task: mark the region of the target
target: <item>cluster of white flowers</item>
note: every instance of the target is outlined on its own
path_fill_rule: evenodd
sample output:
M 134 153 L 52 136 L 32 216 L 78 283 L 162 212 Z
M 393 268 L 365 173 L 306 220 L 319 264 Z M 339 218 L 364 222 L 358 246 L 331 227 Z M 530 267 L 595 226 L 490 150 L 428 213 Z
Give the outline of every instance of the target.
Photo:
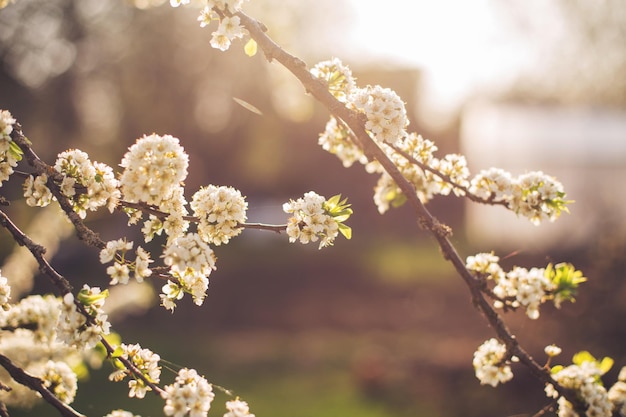
M 138 139 L 129 149 L 122 159 L 120 166 L 124 168 L 120 181 L 122 195 L 125 200 L 132 203 L 145 203 L 156 208 L 167 216 L 163 221 L 155 215 L 150 215 L 142 230 L 144 234 L 146 242 L 150 241 L 155 234 L 160 234 L 164 229 L 170 239 L 181 236 L 188 228 L 189 222 L 183 218 L 188 214 L 185 205 L 183 182 L 187 175 L 188 163 L 188 155 L 179 143 L 179 139 L 169 135 L 160 136 L 155 133 Z M 136 223 L 141 217 L 141 212 L 130 210 L 130 223 Z
M 331 116 L 325 127 L 325 131 L 320 135 L 318 143 L 328 152 L 335 155 L 341 160 L 344 167 L 348 168 L 355 162 L 359 162 L 362 164 L 367 164 L 368 160 L 361 149 L 352 138 L 349 130 L 342 122 L 338 122 L 336 118 Z
M 34 177 L 31 175 L 27 177 L 23 185 L 24 193 L 26 204 L 32 207 L 44 207 L 49 205 L 53 198 L 52 194 L 47 185 L 48 178 L 47 174 L 42 174 Z
M 33 327 L 32 331 L 36 339 L 41 342 L 52 343 L 56 340 L 57 323 L 60 312 L 61 301 L 56 297 L 49 295 L 42 296 L 38 295 L 34 295 L 23 298 L 17 304 L 12 304 L 8 310 L 4 311 L 0 311 L 0 327 L 9 327 L 13 328 L 26 327 Z
M 110 333 L 110 324 L 107 316 L 102 309 L 108 292 L 101 292 L 99 287 L 92 288 L 85 284 L 78 295 L 78 300 L 84 307 L 86 312 L 91 316 L 90 323 L 87 319 L 77 308 L 74 297 L 72 293 L 68 293 L 64 296 L 58 323 L 57 334 L 59 339 L 69 346 L 74 347 L 79 350 L 85 350 L 93 347 L 99 342 L 101 337 Z
M 120 194 L 117 181 L 114 176 L 112 168 L 105 164 L 90 161 L 87 153 L 74 149 L 59 154 L 54 167 L 56 171 L 64 175 L 61 187 L 61 192 L 72 201 L 74 209 L 83 219 L 86 215 L 86 210 L 94 211 L 101 207 L 106 205 L 110 212 L 114 210 L 119 200 Z
M 19 154 L 17 154 L 15 148 L 12 148 L 12 140 L 10 136 L 13 130 L 13 126 L 16 122 L 9 111 L 5 110 L 0 110 L 0 186 L 2 186 L 2 182 L 6 181 L 13 172 L 13 169 L 17 164 L 19 160 Z
M 304 197 L 283 204 L 283 210 L 294 215 L 289 218 L 286 231 L 290 242 L 294 242 L 298 240 L 303 244 L 320 240 L 319 249 L 331 245 L 338 234 L 339 228 L 338 222 L 328 213 L 324 206 L 326 199 L 312 191 L 304 193 Z
M 188 414 L 193 417 L 206 417 L 210 408 L 215 395 L 210 384 L 193 369 L 188 369 L 184 368 L 179 371 L 174 384 L 165 386 L 163 396 L 166 401 L 163 411 L 166 416 L 182 417 Z
M 122 344 L 115 351 L 114 357 L 121 357 L 130 361 L 148 381 L 155 384 L 160 381 L 161 367 L 159 366 L 160 356 L 148 349 L 141 348 L 140 344 L 132 344 L 130 345 Z M 143 379 L 135 375 L 133 371 L 129 370 L 120 362 L 116 362 L 119 368 L 109 376 L 109 380 L 118 381 L 122 380 L 127 376 L 131 377 L 128 384 L 130 390 L 129 397 L 144 398 L 147 391 L 152 391 L 151 387 L 145 383 Z
M 11 288 L 6 277 L 2 276 L 0 271 L 0 309 L 5 310 L 9 309 L 9 303 L 11 292 Z
M 622 367 L 619 374 L 617 382 L 609 389 L 608 393 L 608 397 L 614 407 L 614 410 L 618 410 L 620 416 L 626 416 L 626 367 Z
M 363 88 L 355 88 L 350 98 L 351 104 L 355 106 L 357 110 L 363 112 L 367 118 L 365 128 L 378 143 L 386 143 L 394 145 L 399 145 L 407 133 L 406 128 L 409 122 L 404 103 L 398 95 L 393 90 L 376 85 Z
M 120 184 L 123 197 L 126 201 L 135 203 L 142 202 L 159 207 L 162 203 L 171 199 L 187 175 L 188 163 L 188 156 L 179 142 L 178 138 L 168 135 L 161 136 L 153 134 L 138 139 L 128 150 L 120 164 L 124 169 L 120 179 Z
M 85 152 L 78 150 L 69 150 L 59 154 L 54 167 L 55 171 L 63 175 L 63 179 L 59 185 L 61 191 L 70 201 L 74 210 L 81 218 L 85 218 L 87 210 L 94 211 L 105 205 L 111 213 L 119 203 L 120 192 L 112 168 L 105 164 L 90 161 L 88 156 Z M 47 186 L 48 175 L 44 173 L 35 177 L 29 175 L 24 184 L 24 196 L 28 205 L 44 207 L 48 205 L 53 199 L 52 195 Z
M 114 410 L 109 413 L 104 417 L 142 417 L 125 410 L 117 409 L 119 410 Z
M 219 245 L 228 243 L 231 238 L 238 235 L 242 232 L 242 228 L 238 226 L 246 222 L 247 203 L 239 190 L 234 189 L 233 187 L 210 185 L 202 188 L 194 194 L 190 205 L 194 214 L 199 220 L 197 228 L 198 234 L 204 241 L 212 244 Z
M 466 260 L 466 268 L 485 279 L 494 281 L 493 294 L 498 298 L 494 303 L 494 307 L 501 308 L 507 306 L 514 308 L 525 307 L 528 318 L 535 319 L 539 318 L 539 306 L 549 299 L 554 299 L 554 294 L 558 287 L 547 277 L 545 268 L 533 268 L 529 270 L 521 267 L 516 267 L 505 273 L 498 263 L 500 258 L 492 253 L 481 253 L 474 256 L 468 256 Z
M 131 270 L 134 272 L 134 278 L 139 282 L 143 282 L 143 279 L 153 274 L 148 265 L 153 262 L 150 257 L 150 253 L 141 247 L 137 247 L 135 260 L 131 262 L 126 259 L 126 253 L 131 250 L 133 246 L 133 242 L 128 242 L 125 238 L 106 242 L 106 247 L 101 250 L 99 258 L 102 265 L 114 260 L 114 264 L 107 268 L 107 273 L 111 278 L 110 285 L 121 284 L 126 284 L 129 282 Z
M 606 389 L 602 384 L 600 377 L 604 373 L 595 361 L 587 361 L 579 364 L 575 364 L 562 368 L 557 372 L 552 374 L 552 378 L 562 387 L 575 390 L 588 407 L 586 413 L 588 417 L 612 417 L 613 404 L 609 399 L 609 395 Z M 558 403 L 559 407 L 558 414 L 559 417 L 578 417 L 578 413 L 574 411 L 572 404 L 563 397 L 560 397 L 553 385 L 548 384 L 545 389 L 546 395 L 553 398 L 558 398 Z
M 82 353 L 62 343 L 57 337 L 57 329 L 62 301 L 58 298 L 51 295 L 32 295 L 22 299 L 8 310 L 0 310 L 0 327 L 9 331 L 3 332 L 0 342 L 0 352 L 16 363 L 23 364 L 25 372 L 43 379 L 45 386 L 67 405 L 73 401 L 77 388 L 77 378 L 69 364 L 76 365 L 82 361 Z M 17 407 L 30 406 L 38 400 L 34 392 L 8 378 L 3 375 L 2 382 L 11 388 L 10 393 L 0 389 L 0 400 L 8 405 Z
M 418 197 L 423 203 L 427 202 L 436 195 L 448 195 L 451 191 L 458 195 L 464 195 L 463 187 L 469 185 L 469 172 L 465 158 L 461 155 L 455 154 L 448 154 L 441 159 L 435 158 L 434 153 L 438 148 L 433 142 L 414 133 L 409 133 L 396 148 L 411 158 L 411 160 L 387 145 L 383 147 L 390 159 L 398 168 L 402 174 L 414 187 Z M 394 180 L 377 164 L 370 163 L 370 170 L 382 173 L 374 191 L 374 200 L 381 214 L 386 212 L 390 206 L 394 207 L 403 204 L 406 198 Z M 439 171 L 440 175 L 434 174 Z M 456 185 L 453 187 L 451 181 Z
M 233 40 L 238 38 L 242 38 L 248 34 L 247 30 L 241 26 L 240 17 L 232 15 L 241 9 L 244 0 L 204 0 L 204 6 L 198 18 L 201 27 L 205 27 L 211 24 L 214 19 L 219 22 L 217 30 L 212 33 L 212 38 L 210 42 L 212 47 L 224 51 L 228 50 Z M 170 0 L 171 6 L 176 7 L 190 3 L 190 0 Z
M 327 82 L 330 93 L 341 102 L 347 102 L 356 87 L 355 79 L 349 67 L 345 65 L 337 58 L 332 58 L 331 60 L 323 61 L 315 65 L 311 70 L 311 74 L 317 78 Z
M 77 381 L 77 376 L 72 370 L 66 362 L 56 362 L 51 360 L 46 363 L 41 379 L 44 381 L 44 385 L 61 401 L 66 404 L 71 404 L 74 400 L 78 388 Z
M 255 415 L 249 412 L 249 407 L 247 403 L 238 399 L 234 399 L 236 400 L 226 401 L 226 407 L 228 412 L 224 414 L 224 417 L 255 417 Z
M 513 374 L 509 365 L 511 361 L 517 361 L 516 356 L 509 357 L 507 351 L 506 346 L 494 338 L 491 338 L 483 343 L 474 353 L 473 364 L 476 376 L 483 385 L 488 384 L 494 387 L 501 383 L 506 382 L 513 378 Z
M 529 218 L 531 222 L 537 225 L 545 220 L 554 221 L 559 217 L 562 211 L 567 211 L 564 188 L 556 179 L 539 171 L 527 173 L 514 178 L 511 174 L 501 169 L 493 168 L 482 171 L 471 180 L 470 192 L 485 201 L 504 202 L 507 207 L 519 215 Z
M 161 301 L 162 305 L 172 311 L 176 305 L 176 300 L 180 300 L 186 292 L 191 294 L 196 305 L 201 305 L 205 297 L 209 282 L 208 277 L 212 270 L 216 269 L 215 263 L 216 258 L 212 249 L 196 233 L 190 233 L 175 239 L 168 244 L 163 253 L 164 263 L 170 267 L 170 273 L 178 282 L 170 281 L 162 287 Z
M 567 208 L 563 186 L 554 178 L 539 172 L 532 172 L 513 178 L 510 173 L 496 168 L 482 171 L 471 180 L 465 157 L 457 154 L 449 154 L 440 159 L 434 158 L 433 153 L 437 148 L 432 142 L 406 131 L 409 122 L 404 104 L 398 95 L 389 89 L 378 86 L 357 87 L 349 68 L 336 59 L 318 63 L 311 71 L 313 75 L 327 83 L 329 91 L 338 99 L 353 108 L 365 114 L 367 120 L 364 127 L 382 148 L 407 180 L 412 183 L 421 201 L 426 202 L 435 194 L 448 195 L 451 191 L 460 196 L 467 192 L 488 203 L 503 203 L 511 210 L 537 224 L 544 220 L 555 221 Z M 366 164 L 366 171 L 382 173 L 374 192 L 374 200 L 380 212 L 384 213 L 392 206 L 402 205 L 406 198 L 390 176 L 384 172 L 378 163 L 367 160 L 359 146 L 353 139 L 349 130 L 332 116 L 319 140 L 319 144 L 326 150 L 337 155 L 347 168 L 357 161 Z M 402 153 L 413 159 L 407 159 Z

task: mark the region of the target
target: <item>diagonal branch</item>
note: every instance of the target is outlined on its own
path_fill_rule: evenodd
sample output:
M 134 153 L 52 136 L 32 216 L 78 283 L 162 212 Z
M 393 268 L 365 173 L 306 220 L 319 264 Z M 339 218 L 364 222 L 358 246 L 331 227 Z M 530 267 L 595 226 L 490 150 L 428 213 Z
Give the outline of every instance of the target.
M 326 84 L 313 76 L 303 61 L 285 51 L 268 36 L 263 25 L 243 12 L 237 12 L 241 22 L 246 28 L 270 61 L 275 59 L 294 75 L 311 95 L 328 108 L 331 114 L 341 119 L 352 131 L 368 159 L 376 159 L 399 187 L 407 198 L 417 217 L 419 225 L 432 233 L 441 248 L 444 258 L 450 262 L 468 287 L 474 305 L 483 315 L 494 330 L 498 337 L 506 346 L 509 353 L 518 357 L 521 363 L 525 365 L 538 380 L 545 384 L 553 384 L 560 394 L 566 397 L 579 410 L 584 410 L 584 406 L 572 391 L 560 387 L 551 377 L 549 371 L 537 363 L 526 350 L 522 348 L 516 338 L 508 328 L 499 315 L 485 298 L 480 289 L 480 283 L 465 267 L 464 262 L 449 239 L 451 232 L 449 227 L 440 223 L 428 210 L 418 197 L 412 184 L 406 179 L 395 165 L 365 130 L 365 116 L 347 107 L 330 94 Z
M 0 365 L 6 369 L 7 371 L 15 381 L 32 389 L 40 394 L 45 400 L 47 402 L 57 409 L 62 416 L 67 417 L 85 417 L 84 415 L 79 413 L 68 405 L 64 403 L 60 400 L 44 385 L 44 381 L 29 374 L 16 365 L 7 357 L 1 354 L 0 355 Z
M 102 249 L 106 246 L 105 242 L 100 239 L 99 235 L 86 226 L 80 217 L 73 209 L 67 197 L 63 195 L 58 185 L 63 181 L 63 176 L 41 160 L 31 148 L 31 143 L 24 135 L 20 124 L 16 123 L 10 137 L 22 150 L 29 165 L 33 167 L 38 175 L 46 173 L 48 177 L 47 185 L 53 195 L 76 229 L 78 237 L 90 246 Z

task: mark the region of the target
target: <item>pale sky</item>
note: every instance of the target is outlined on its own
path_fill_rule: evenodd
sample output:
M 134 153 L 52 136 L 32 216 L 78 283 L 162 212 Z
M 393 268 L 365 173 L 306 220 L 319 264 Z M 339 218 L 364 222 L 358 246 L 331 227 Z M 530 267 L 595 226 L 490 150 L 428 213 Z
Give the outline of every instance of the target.
M 474 89 L 489 90 L 507 83 L 525 66 L 532 60 L 533 52 L 528 42 L 519 36 L 494 8 L 494 2 L 489 0 L 414 0 L 410 1 L 396 0 L 377 1 L 363 0 L 347 0 L 356 14 L 356 20 L 346 42 L 351 46 L 350 54 L 356 59 L 374 60 L 386 59 L 407 66 L 423 68 L 425 80 L 424 101 L 432 110 L 445 113 L 457 106 L 462 99 Z

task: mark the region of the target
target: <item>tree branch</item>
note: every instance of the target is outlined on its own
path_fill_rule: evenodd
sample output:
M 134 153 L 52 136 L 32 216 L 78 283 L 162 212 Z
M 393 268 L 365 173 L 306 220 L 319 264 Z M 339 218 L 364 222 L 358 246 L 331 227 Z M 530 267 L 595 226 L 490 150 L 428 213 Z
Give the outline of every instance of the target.
M 27 373 L 19 367 L 12 363 L 10 359 L 0 353 L 0 365 L 4 367 L 14 380 L 19 383 L 32 389 L 40 394 L 45 400 L 47 402 L 58 410 L 61 415 L 67 417 L 85 417 L 84 415 L 79 413 L 69 406 L 58 399 L 44 384 L 44 381 Z
M 545 384 L 553 384 L 559 393 L 567 398 L 579 410 L 584 410 L 584 406 L 574 393 L 559 386 L 551 377 L 550 372 L 541 366 L 524 350 L 498 314 L 482 294 L 479 281 L 465 268 L 465 263 L 448 238 L 451 234 L 450 228 L 440 223 L 428 210 L 418 197 L 414 187 L 402 174 L 396 166 L 365 130 L 365 115 L 348 108 L 329 92 L 326 84 L 312 75 L 303 61 L 285 51 L 266 34 L 262 24 L 242 12 L 236 12 L 242 23 L 270 61 L 275 59 L 294 75 L 309 93 L 325 106 L 336 117 L 340 118 L 352 131 L 366 156 L 377 160 L 400 188 L 415 212 L 419 225 L 432 233 L 441 248 L 444 258 L 450 262 L 468 287 L 474 305 L 483 315 L 494 330 L 499 339 L 506 345 L 508 352 L 518 357 L 521 363 L 525 365 L 538 380 Z
M 63 179 L 62 175 L 41 160 L 31 148 L 31 142 L 24 136 L 20 123 L 15 123 L 13 130 L 11 134 L 11 138 L 23 151 L 29 165 L 33 167 L 38 175 L 44 174 L 48 175 L 47 185 L 53 195 L 76 229 L 78 237 L 90 246 L 102 249 L 106 246 L 105 242 L 100 239 L 99 235 L 86 226 L 80 217 L 73 209 L 68 199 L 61 191 L 59 185 Z

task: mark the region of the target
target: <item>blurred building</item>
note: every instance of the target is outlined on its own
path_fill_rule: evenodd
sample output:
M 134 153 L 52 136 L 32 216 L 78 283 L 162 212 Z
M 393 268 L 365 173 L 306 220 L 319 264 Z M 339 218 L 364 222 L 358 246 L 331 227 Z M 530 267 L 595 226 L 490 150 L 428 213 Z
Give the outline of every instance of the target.
M 563 183 L 568 198 L 576 202 L 570 206 L 570 215 L 564 213 L 555 223 L 536 227 L 527 220 L 499 207 L 468 204 L 466 212 L 466 230 L 471 241 L 480 245 L 495 245 L 512 249 L 522 249 L 522 245 L 542 248 L 556 245 L 567 248 L 583 245 L 593 232 L 621 223 L 626 207 L 626 194 L 622 192 L 626 177 L 626 111 L 607 108 L 530 105 L 510 103 L 482 102 L 468 105 L 462 115 L 461 138 L 462 152 L 467 156 L 471 171 L 475 173 L 493 166 L 507 170 L 515 175 L 538 170 L 553 176 Z

